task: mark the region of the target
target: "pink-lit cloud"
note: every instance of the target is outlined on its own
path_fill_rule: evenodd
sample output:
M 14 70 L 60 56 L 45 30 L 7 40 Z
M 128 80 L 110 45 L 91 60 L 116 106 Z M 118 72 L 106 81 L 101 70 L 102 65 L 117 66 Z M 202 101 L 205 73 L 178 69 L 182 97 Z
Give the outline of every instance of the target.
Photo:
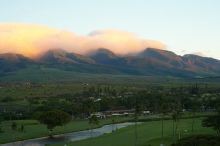
M 96 49 L 101 48 L 105 48 L 110 50 L 117 54 L 124 55 L 139 52 L 149 47 L 161 49 L 165 49 L 165 45 L 158 41 L 143 39 L 132 33 L 124 31 L 114 30 L 103 30 L 95 31 L 86 36 L 78 35 L 74 33 L 56 29 L 51 28 L 44 26 L 39 25 L 21 24 L 0 24 L 0 53 L 7 53 L 9 52 L 22 54 L 29 57 L 36 57 L 47 51 L 51 49 L 63 49 L 68 51 L 77 53 L 82 54 L 86 54 Z

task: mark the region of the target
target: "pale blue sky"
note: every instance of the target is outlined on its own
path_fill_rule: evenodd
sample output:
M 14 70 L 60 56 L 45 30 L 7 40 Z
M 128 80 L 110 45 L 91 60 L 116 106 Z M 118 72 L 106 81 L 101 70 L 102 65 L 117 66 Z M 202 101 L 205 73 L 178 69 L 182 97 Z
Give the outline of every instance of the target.
M 174 51 L 179 54 L 201 52 L 207 56 L 215 57 L 220 59 L 220 0 L 0 0 L 0 23 L 28 23 L 41 24 L 57 28 L 71 31 L 81 35 L 85 35 L 95 30 L 106 29 L 118 29 L 136 33 L 138 35 L 144 38 L 158 40 L 164 43 L 168 46 L 168 49 Z

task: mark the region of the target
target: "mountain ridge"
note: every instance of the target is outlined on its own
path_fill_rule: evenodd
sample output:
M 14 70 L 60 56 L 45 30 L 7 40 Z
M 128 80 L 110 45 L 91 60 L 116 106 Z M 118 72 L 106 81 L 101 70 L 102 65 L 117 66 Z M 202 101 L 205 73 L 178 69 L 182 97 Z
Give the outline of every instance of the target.
M 187 77 L 195 77 L 199 76 L 203 77 L 210 76 L 220 76 L 220 60 L 214 59 L 215 58 L 202 57 L 197 55 L 189 54 L 182 56 L 180 56 L 171 51 L 163 50 L 152 48 L 147 48 L 141 52 L 135 55 L 120 56 L 107 49 L 103 48 L 100 48 L 87 55 L 83 55 L 66 51 L 62 49 L 52 49 L 43 54 L 42 56 L 35 60 L 26 57 L 20 54 L 7 53 L 5 54 L 0 54 L 0 73 L 16 72 L 18 70 L 30 67 L 31 66 L 43 66 L 51 68 L 56 68 L 62 70 L 66 70 L 74 72 L 93 73 L 122 74 L 147 75 L 160 75 L 164 76 Z

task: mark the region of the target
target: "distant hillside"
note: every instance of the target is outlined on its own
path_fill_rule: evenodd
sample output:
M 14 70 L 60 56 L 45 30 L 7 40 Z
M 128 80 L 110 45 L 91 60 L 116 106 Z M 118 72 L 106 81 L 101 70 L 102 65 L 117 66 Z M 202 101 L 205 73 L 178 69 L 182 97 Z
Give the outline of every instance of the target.
M 29 65 L 32 65 L 36 63 L 32 60 L 19 54 L 7 53 L 5 54 L 0 54 L 0 74 L 3 74 L 9 72 L 13 72 L 17 70 L 25 68 Z
M 34 68 L 39 70 L 47 68 L 52 69 L 63 71 L 74 72 L 98 74 L 104 74 L 127 75 L 139 75 L 162 76 L 185 77 L 211 77 L 220 76 L 220 61 L 216 59 L 203 57 L 195 55 L 190 54 L 182 56 L 177 55 L 171 51 L 161 50 L 153 48 L 147 48 L 143 51 L 135 55 L 120 56 L 104 48 L 100 48 L 89 54 L 87 56 L 74 53 L 70 53 L 65 51 L 61 49 L 50 50 L 44 54 L 36 60 L 31 59 L 18 54 L 6 53 L 8 54 L 0 54 L 0 74 L 6 76 L 11 73 L 15 74 L 20 70 L 29 70 L 29 74 L 31 74 L 31 70 L 34 71 L 33 67 Z
M 88 57 L 80 55 L 81 54 L 69 53 L 63 50 L 59 49 L 54 49 L 56 50 L 51 50 L 47 52 L 42 56 L 40 57 L 38 61 L 43 63 L 52 64 L 81 64 L 85 63 L 90 64 L 94 64 L 95 62 L 95 61 Z

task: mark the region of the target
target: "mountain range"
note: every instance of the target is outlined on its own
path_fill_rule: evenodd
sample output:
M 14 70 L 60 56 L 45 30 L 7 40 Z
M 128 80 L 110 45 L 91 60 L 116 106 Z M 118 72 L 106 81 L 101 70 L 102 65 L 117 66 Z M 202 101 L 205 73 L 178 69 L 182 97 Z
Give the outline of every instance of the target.
M 28 58 L 20 54 L 7 53 L 5 54 L 0 54 L 0 76 L 6 76 L 11 73 L 30 68 L 35 66 L 35 69 L 41 69 L 43 65 L 43 67 L 73 72 L 87 73 L 100 74 L 109 74 L 132 75 L 168 76 L 181 77 L 201 77 L 220 76 L 220 60 L 212 58 L 203 57 L 191 54 L 180 56 L 170 51 L 157 49 L 153 48 L 147 48 L 143 51 L 139 53 L 125 56 L 121 56 L 114 53 L 109 50 L 104 48 L 101 48 L 87 55 L 84 55 L 73 53 L 68 52 L 61 49 L 54 49 L 50 50 L 37 59 Z

